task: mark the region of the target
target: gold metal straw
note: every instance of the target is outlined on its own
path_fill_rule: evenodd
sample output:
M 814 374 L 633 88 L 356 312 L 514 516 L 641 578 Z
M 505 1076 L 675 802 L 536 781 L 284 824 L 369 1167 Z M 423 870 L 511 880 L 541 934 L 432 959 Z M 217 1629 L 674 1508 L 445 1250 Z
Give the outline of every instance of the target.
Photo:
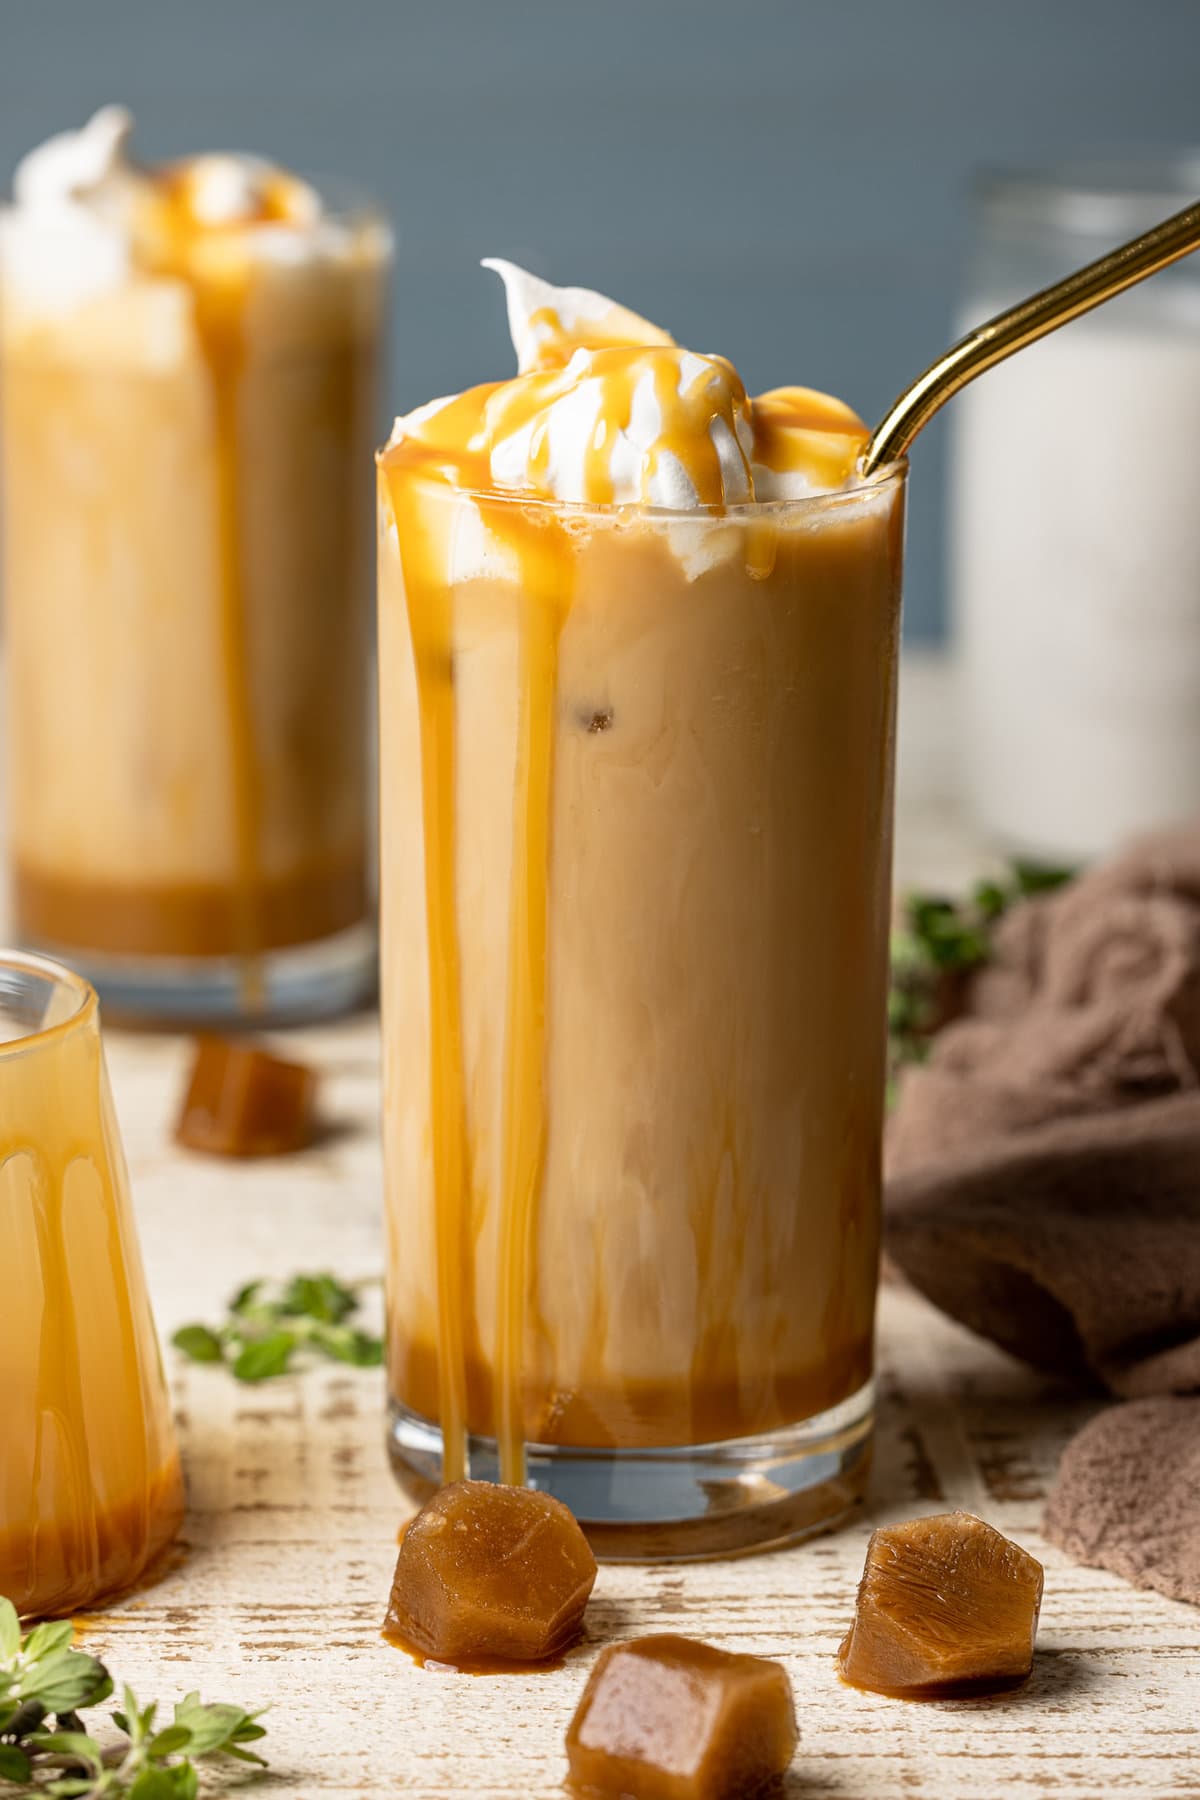
M 1148 232 L 974 329 L 950 348 L 896 400 L 867 443 L 860 461 L 860 472 L 865 475 L 902 457 L 927 421 L 966 384 L 1003 359 L 1200 247 L 1200 202 L 1182 210 Z

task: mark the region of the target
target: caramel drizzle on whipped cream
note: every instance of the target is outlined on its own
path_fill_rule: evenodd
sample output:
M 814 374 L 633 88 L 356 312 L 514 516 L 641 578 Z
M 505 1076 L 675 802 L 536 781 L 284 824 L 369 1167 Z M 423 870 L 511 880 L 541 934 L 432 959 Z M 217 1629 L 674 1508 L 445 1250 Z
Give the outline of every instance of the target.
M 399 421 L 384 457 L 384 466 L 403 467 L 475 492 L 521 493 L 539 498 L 601 506 L 629 504 L 678 510 L 707 509 L 834 491 L 850 484 L 867 432 L 860 418 L 841 401 L 812 389 L 786 386 L 751 399 L 732 364 L 725 357 L 696 354 L 677 345 L 663 331 L 623 308 L 606 303 L 608 310 L 568 325 L 552 305 L 536 306 L 521 324 L 522 369 L 514 379 L 472 387 L 461 395 L 430 403 Z

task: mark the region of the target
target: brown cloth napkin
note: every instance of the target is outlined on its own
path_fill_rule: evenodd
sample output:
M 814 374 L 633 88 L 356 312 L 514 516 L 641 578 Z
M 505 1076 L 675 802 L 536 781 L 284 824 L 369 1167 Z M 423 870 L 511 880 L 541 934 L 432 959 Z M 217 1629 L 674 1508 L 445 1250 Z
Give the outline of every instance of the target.
M 1109 1569 L 1135 1585 L 1153 1589 L 1175 1599 L 1200 1602 L 1200 1531 L 1196 1527 L 1200 1488 L 1200 1398 L 1164 1397 L 1109 1407 L 1088 1424 L 1066 1449 L 1045 1517 L 1046 1536 L 1077 1561 Z
M 963 1148 L 1066 1118 L 1093 1115 L 1160 1095 L 1200 1087 L 1200 827 L 1158 836 L 1061 890 L 1019 905 L 997 928 L 993 960 L 966 988 L 961 1016 L 939 1034 L 926 1065 L 907 1071 L 889 1130 L 888 1171 L 899 1175 Z
M 1200 828 L 1159 835 L 1062 890 L 1020 905 L 999 927 L 993 961 L 965 989 L 962 1014 L 936 1038 L 927 1064 L 905 1073 L 889 1130 L 886 1241 L 893 1263 L 941 1309 L 1040 1369 L 1126 1397 L 1200 1391 Z M 1153 1411 L 1135 1430 L 1120 1421 L 1136 1407 L 1101 1416 L 1067 1453 L 1047 1517 L 1048 1531 L 1065 1549 L 1160 1590 L 1200 1602 L 1200 1500 L 1163 1532 L 1153 1561 L 1142 1559 L 1137 1537 L 1150 1515 L 1099 1504 L 1095 1457 L 1106 1457 L 1113 1496 L 1155 1489 L 1154 1470 L 1177 1466 L 1180 1428 L 1200 1460 L 1199 1403 Z

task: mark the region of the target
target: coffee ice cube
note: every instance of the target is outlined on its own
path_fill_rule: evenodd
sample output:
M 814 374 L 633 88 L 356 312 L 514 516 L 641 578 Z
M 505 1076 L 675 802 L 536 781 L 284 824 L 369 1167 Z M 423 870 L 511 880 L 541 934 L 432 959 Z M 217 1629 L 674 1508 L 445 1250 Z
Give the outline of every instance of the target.
M 384 1634 L 428 1659 L 461 1667 L 552 1660 L 577 1637 L 597 1572 L 595 1558 L 579 1525 L 567 1507 L 549 1494 L 467 1479 L 443 1487 L 411 1521 L 400 1545 Z
M 759 1793 L 788 1768 L 798 1739 L 790 1681 L 781 1663 L 749 1655 L 726 1652 L 705 1643 L 670 1634 L 608 1646 L 598 1658 L 567 1734 L 571 1786 L 577 1793 L 593 1796 L 637 1796 L 639 1800 L 730 1800 Z
M 870 1540 L 853 1623 L 838 1652 L 839 1670 L 849 1684 L 890 1696 L 924 1699 L 1001 1690 L 1021 1683 L 1030 1674 L 1043 1585 L 1043 1568 L 1032 1556 L 981 1519 L 962 1511 L 926 1517 L 874 1531 Z

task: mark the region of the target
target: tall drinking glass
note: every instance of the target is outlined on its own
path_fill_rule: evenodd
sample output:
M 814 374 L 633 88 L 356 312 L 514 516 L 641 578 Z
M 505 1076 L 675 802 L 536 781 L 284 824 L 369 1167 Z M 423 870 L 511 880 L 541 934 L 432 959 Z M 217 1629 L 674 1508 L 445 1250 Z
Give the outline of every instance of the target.
M 374 445 L 390 234 L 377 214 L 236 158 L 200 158 L 159 169 L 119 168 L 71 213 L 93 223 L 121 204 L 126 266 L 75 293 L 71 261 L 51 261 L 54 238 L 37 207 L 16 205 L 0 220 L 0 437 L 5 489 L 6 726 L 14 917 L 21 943 L 67 959 L 97 984 L 109 1016 L 200 1022 L 332 1013 L 361 997 L 375 977 L 368 730 L 371 515 L 364 479 Z M 215 217 L 219 180 L 262 183 L 244 216 Z
M 868 1460 L 878 1248 L 895 698 L 905 470 L 840 493 L 703 514 L 561 504 L 456 490 L 385 452 L 380 460 L 383 984 L 391 1450 L 400 1475 L 416 1491 L 462 1472 L 534 1483 L 570 1504 L 603 1554 L 698 1556 L 784 1540 L 831 1523 L 860 1492 Z
M 0 1451 L 0 1589 L 23 1615 L 54 1615 L 89 1606 L 135 1583 L 172 1540 L 183 1514 L 182 1478 L 161 1364 L 130 1208 L 127 1177 L 103 1059 L 95 993 L 83 979 L 38 957 L 0 955 L 0 1325 L 0 1391 L 4 1399 Z

